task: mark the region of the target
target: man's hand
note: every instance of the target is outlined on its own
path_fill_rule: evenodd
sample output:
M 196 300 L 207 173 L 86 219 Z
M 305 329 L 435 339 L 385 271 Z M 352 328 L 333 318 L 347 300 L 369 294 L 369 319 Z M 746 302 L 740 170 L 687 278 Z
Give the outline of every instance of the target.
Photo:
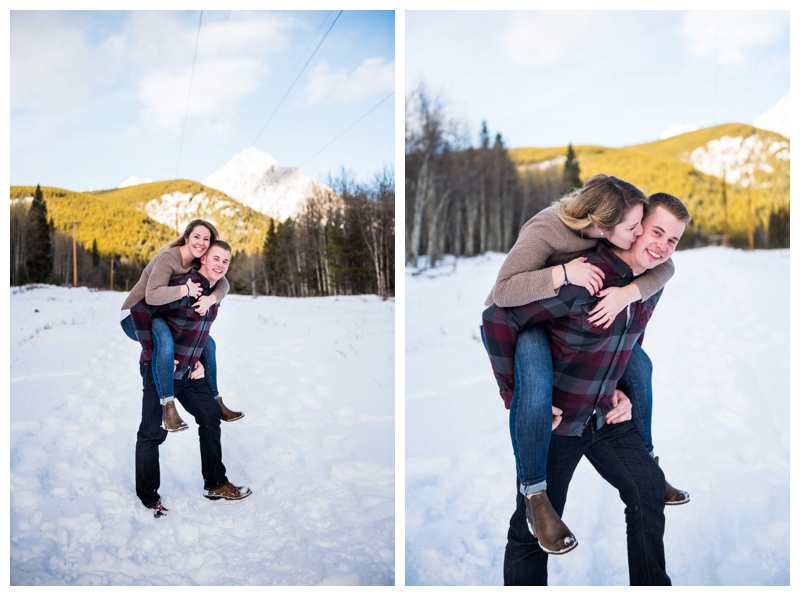
M 211 295 L 206 296 L 201 296 L 193 305 L 193 307 L 198 314 L 202 316 L 206 314 L 208 308 L 217 302 L 216 296 Z
M 201 362 L 199 360 L 195 366 L 195 367 L 190 376 L 190 379 L 197 379 L 204 378 L 204 368 Z
M 629 284 L 628 286 L 622 287 L 612 287 L 601 290 L 597 294 L 598 297 L 602 298 L 595 307 L 589 314 L 588 322 L 592 323 L 596 326 L 602 326 L 604 330 L 609 327 L 616 317 L 628 304 L 641 299 L 641 295 L 634 284 Z
M 606 422 L 612 424 L 618 423 L 632 419 L 632 404 L 629 399 L 621 390 L 617 389 L 612 398 L 612 405 L 614 406 L 606 415 Z
M 563 412 L 562 410 L 552 405 L 552 409 L 553 417 L 552 426 L 551 430 L 555 430 L 557 426 L 558 427 L 562 420 L 562 416 Z

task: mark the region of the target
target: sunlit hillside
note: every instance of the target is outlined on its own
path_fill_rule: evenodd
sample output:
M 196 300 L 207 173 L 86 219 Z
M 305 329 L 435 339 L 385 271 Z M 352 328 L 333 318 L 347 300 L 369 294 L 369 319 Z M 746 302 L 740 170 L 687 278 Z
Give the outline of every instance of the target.
M 170 180 L 101 191 L 77 192 L 49 187 L 41 187 L 48 213 L 56 230 L 72 235 L 72 222 L 76 222 L 75 235 L 77 242 L 89 248 L 95 241 L 100 254 L 115 254 L 140 262 L 149 260 L 160 248 L 177 236 L 191 219 L 202 218 L 214 223 L 223 238 L 239 250 L 252 254 L 261 250 L 271 218 L 243 205 L 219 191 L 188 180 Z M 10 189 L 11 205 L 28 202 L 35 192 L 35 186 L 17 186 Z
M 691 246 L 696 235 L 708 236 L 721 235 L 725 232 L 726 209 L 731 243 L 744 246 L 747 242 L 748 227 L 752 227 L 755 233 L 766 234 L 771 218 L 784 217 L 788 220 L 789 198 L 789 140 L 779 134 L 742 124 L 726 124 L 691 132 L 649 143 L 620 148 L 577 145 L 573 147 L 579 163 L 581 178 L 585 179 L 597 173 L 607 173 L 631 182 L 647 193 L 664 192 L 676 195 L 686 202 L 693 216 L 693 223 L 683 241 L 683 246 Z M 558 165 L 564 163 L 568 147 L 510 149 L 509 154 L 521 171 L 540 168 L 548 164 Z

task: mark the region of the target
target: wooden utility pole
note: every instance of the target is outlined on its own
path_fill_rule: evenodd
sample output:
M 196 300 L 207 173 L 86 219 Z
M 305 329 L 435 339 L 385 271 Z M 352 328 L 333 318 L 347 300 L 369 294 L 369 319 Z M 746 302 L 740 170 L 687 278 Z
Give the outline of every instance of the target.
M 72 229 L 73 253 L 73 286 L 77 288 L 78 282 L 77 258 L 76 237 L 76 232 L 75 234 L 76 226 L 81 222 L 77 221 L 71 221 Z
M 723 220 L 723 246 L 728 247 L 729 245 L 729 225 L 728 216 L 727 195 L 726 182 L 727 170 L 723 168 L 722 185 Z

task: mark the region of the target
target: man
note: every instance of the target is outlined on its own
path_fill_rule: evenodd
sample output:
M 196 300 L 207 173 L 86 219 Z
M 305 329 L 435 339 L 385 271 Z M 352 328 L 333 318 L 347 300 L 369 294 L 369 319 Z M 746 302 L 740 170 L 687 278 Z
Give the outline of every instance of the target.
M 175 339 L 175 395 L 186 411 L 196 418 L 200 443 L 201 467 L 204 483 L 204 496 L 210 499 L 240 500 L 252 494 L 248 487 L 236 487 L 228 481 L 221 457 L 220 426 L 221 410 L 203 376 L 199 360 L 211 326 L 216 317 L 219 305 L 214 303 L 202 316 L 192 307 L 194 300 L 188 296 L 178 302 L 158 307 L 150 307 L 143 300 L 132 307 L 131 312 L 143 349 L 140 359 L 140 370 L 143 380 L 142 420 L 137 434 L 136 453 L 136 492 L 145 507 L 153 510 L 156 518 L 165 515 L 167 510 L 161 503 L 158 489 L 160 485 L 159 447 L 168 434 L 163 425 L 165 414 L 160 403 L 149 366 L 152 355 L 152 343 L 147 335 L 149 317 L 156 314 L 164 316 Z M 189 280 L 201 286 L 203 295 L 208 295 L 218 280 L 224 276 L 230 263 L 231 247 L 225 242 L 215 241 L 201 259 L 200 270 L 192 270 L 183 278 L 173 283 L 184 284 Z
M 517 343 L 516 333 L 509 333 L 509 328 L 523 328 L 526 323 L 543 322 L 548 326 L 554 369 L 553 407 L 561 410 L 560 423 L 553 431 L 548 452 L 547 479 L 547 503 L 534 503 L 517 492 L 517 509 L 511 519 L 505 556 L 504 573 L 506 585 L 547 585 L 547 556 L 530 530 L 557 543 L 574 541 L 572 534 L 558 535 L 566 526 L 545 524 L 563 514 L 569 482 L 578 463 L 584 455 L 605 479 L 618 489 L 626 507 L 629 576 L 632 585 L 671 585 L 665 567 L 663 542 L 665 479 L 656 462 L 647 451 L 630 418 L 630 403 L 617 386 L 635 344 L 639 340 L 660 296 L 660 292 L 643 302 L 631 303 L 627 313 L 621 313 L 607 330 L 585 321 L 595 299 L 581 286 L 565 286 L 556 297 L 512 309 L 487 309 L 484 315 L 484 332 L 488 344 L 502 344 L 511 338 Z M 596 250 L 586 254 L 591 263 L 601 268 L 605 275 L 604 287 L 627 285 L 634 277 L 670 258 L 690 218 L 685 206 L 674 196 L 659 193 L 650 197 L 643 221 L 643 233 L 629 250 L 623 250 L 600 243 Z M 509 364 L 493 362 L 496 371 Z M 552 503 L 553 516 L 546 513 Z M 519 343 L 526 341 L 522 333 Z

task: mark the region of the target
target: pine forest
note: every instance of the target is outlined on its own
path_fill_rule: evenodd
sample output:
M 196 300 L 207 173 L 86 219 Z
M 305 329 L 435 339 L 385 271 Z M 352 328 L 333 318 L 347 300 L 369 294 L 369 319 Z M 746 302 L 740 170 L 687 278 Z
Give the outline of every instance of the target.
M 477 146 L 471 146 L 462 124 L 454 120 L 443 103 L 421 86 L 406 98 L 405 181 L 405 262 L 418 266 L 422 255 L 432 267 L 442 255 L 471 256 L 490 251 L 507 252 L 513 245 L 520 227 L 531 217 L 595 174 L 604 173 L 629 181 L 647 194 L 665 192 L 683 199 L 693 217 L 679 245 L 681 249 L 717 244 L 750 250 L 789 247 L 789 142 L 781 135 L 742 124 L 721 125 L 646 144 L 620 148 L 572 145 L 550 148 L 506 149 L 501 133 L 491 134 L 484 121 Z M 692 163 L 704 159 L 707 163 L 703 172 Z
M 227 277 L 234 293 L 299 297 L 362 294 L 394 295 L 394 176 L 390 170 L 377 173 L 369 183 L 354 182 L 345 172 L 328 183 L 329 189 L 307 197 L 298 216 L 280 222 L 236 202 L 219 191 L 188 180 L 158 182 L 105 191 L 77 192 L 56 188 L 15 186 L 10 189 L 11 285 L 46 283 L 128 291 L 138 280 L 145 265 L 162 248 L 180 235 L 190 219 L 203 218 L 216 226 L 222 239 L 233 245 L 234 251 Z M 148 216 L 147 208 L 167 197 L 177 197 L 167 226 Z

